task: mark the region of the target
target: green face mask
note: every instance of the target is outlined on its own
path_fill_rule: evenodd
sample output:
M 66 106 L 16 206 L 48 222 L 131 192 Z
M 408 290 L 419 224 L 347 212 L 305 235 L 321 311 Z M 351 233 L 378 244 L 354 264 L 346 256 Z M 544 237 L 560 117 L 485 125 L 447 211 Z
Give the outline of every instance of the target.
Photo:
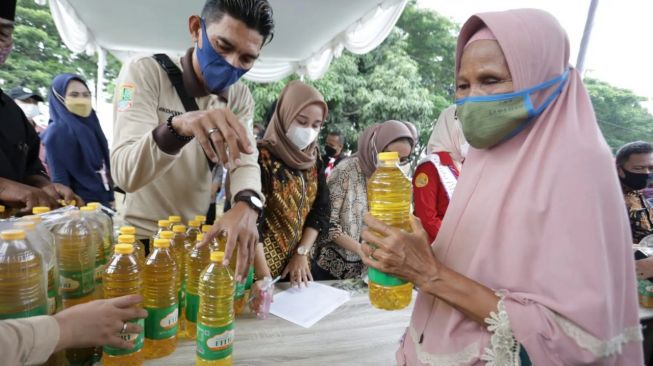
M 478 149 L 488 149 L 515 136 L 528 126 L 528 123 L 541 114 L 556 98 L 564 86 L 568 77 L 569 69 L 560 75 L 530 88 L 515 92 L 482 96 L 473 96 L 460 99 L 456 101 L 456 114 L 462 125 L 464 135 L 469 144 Z M 534 108 L 530 96 L 533 93 L 550 87 L 558 83 L 556 90 L 537 108 Z

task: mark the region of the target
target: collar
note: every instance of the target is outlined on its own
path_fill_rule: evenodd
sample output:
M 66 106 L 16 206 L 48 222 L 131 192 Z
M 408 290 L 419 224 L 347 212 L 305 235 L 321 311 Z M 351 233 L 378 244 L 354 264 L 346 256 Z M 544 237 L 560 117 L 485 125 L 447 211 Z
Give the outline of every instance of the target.
M 184 86 L 190 95 L 195 98 L 199 98 L 209 96 L 210 94 L 196 74 L 192 65 L 192 57 L 194 50 L 192 46 L 181 59 L 182 71 L 183 69 L 182 75 Z M 219 92 L 218 97 L 225 102 L 228 100 L 228 95 L 229 89 Z

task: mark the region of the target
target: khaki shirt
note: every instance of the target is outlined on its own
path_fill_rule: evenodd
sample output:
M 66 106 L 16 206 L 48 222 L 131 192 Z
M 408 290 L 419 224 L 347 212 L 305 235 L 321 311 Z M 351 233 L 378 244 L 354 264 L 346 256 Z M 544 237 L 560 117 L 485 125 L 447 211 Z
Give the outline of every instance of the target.
M 43 364 L 54 351 L 60 336 L 59 324 L 53 316 L 36 316 L 27 318 L 0 320 L 0 363 L 6 366 Z
M 210 204 L 211 172 L 201 145 L 194 139 L 183 147 L 179 153 L 172 155 L 163 152 L 154 140 L 152 131 L 161 124 L 165 124 L 172 113 L 183 113 L 185 109 L 165 71 L 153 58 L 148 56 L 126 63 L 120 73 L 114 98 L 114 140 L 111 156 L 111 172 L 115 183 L 127 193 L 123 207 L 119 213 L 120 217 L 137 228 L 138 237 L 151 236 L 157 230 L 157 220 L 166 219 L 171 215 L 181 215 L 184 223 L 198 215 L 205 215 Z M 239 82 L 229 88 L 227 104 L 215 95 L 195 98 L 200 110 L 229 107 L 246 127 L 252 146 L 256 146 L 252 130 L 254 107 L 254 101 L 248 88 Z M 235 193 L 250 189 L 262 198 L 259 167 L 257 163 L 258 151 L 253 154 L 241 154 L 241 165 L 230 168 L 231 181 L 230 190 Z M 179 60 L 174 59 L 176 64 L 181 68 Z

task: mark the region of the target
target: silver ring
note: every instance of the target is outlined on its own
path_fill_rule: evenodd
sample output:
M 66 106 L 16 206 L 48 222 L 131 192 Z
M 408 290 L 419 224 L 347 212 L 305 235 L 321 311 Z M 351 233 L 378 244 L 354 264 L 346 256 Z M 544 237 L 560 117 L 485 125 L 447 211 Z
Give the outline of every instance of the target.
M 212 133 L 219 131 L 219 129 L 217 128 L 211 128 L 213 129 L 209 129 L 207 133 L 208 133 L 209 137 Z
M 127 326 L 127 322 L 123 322 L 123 326 L 120 332 L 120 334 L 124 334 L 126 332 Z

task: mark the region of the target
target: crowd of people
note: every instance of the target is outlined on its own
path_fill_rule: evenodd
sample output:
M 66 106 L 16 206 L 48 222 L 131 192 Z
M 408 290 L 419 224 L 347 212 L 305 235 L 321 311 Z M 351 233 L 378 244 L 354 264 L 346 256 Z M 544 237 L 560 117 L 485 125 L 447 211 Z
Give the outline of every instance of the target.
M 412 317 L 396 356 L 399 365 L 477 364 L 568 365 L 643 365 L 642 338 L 637 310 L 636 278 L 653 278 L 653 259 L 634 262 L 632 247 L 653 233 L 653 206 L 647 189 L 653 181 L 653 144 L 639 141 L 624 145 L 613 157 L 600 131 L 579 72 L 569 65 L 569 41 L 558 21 L 545 11 L 526 9 L 473 15 L 461 28 L 456 51 L 456 101 L 435 121 L 425 156 L 418 157 L 419 133 L 412 123 L 398 120 L 376 121 L 359 134 L 355 152 L 347 157 L 343 132 L 328 129 L 328 105 L 320 91 L 303 81 L 288 82 L 264 121 L 254 122 L 254 98 L 241 79 L 275 35 L 272 9 L 266 0 L 207 0 L 200 15 L 189 16 L 188 31 L 193 44 L 181 58 L 161 54 L 134 59 L 123 66 L 115 86 L 113 147 L 109 147 L 91 103 L 91 92 L 82 77 L 68 73 L 55 76 L 48 93 L 50 120 L 43 131 L 33 121 L 44 98 L 20 86 L 0 95 L 0 202 L 21 215 L 35 206 L 57 206 L 94 200 L 113 207 L 115 189 L 126 192 L 118 216 L 136 228 L 147 250 L 158 219 L 175 213 L 188 221 L 200 213 L 215 217 L 212 195 L 221 190 L 228 203 L 200 246 L 220 235 L 227 238 L 225 262 L 237 260 L 235 279 L 242 282 L 253 263 L 257 289 L 263 278 L 281 276 L 298 287 L 312 280 L 363 278 L 369 266 L 414 283 L 419 290 Z M 103 300 L 101 308 L 83 304 L 51 317 L 1 322 L 0 350 L 22 363 L 37 362 L 61 347 L 108 344 L 121 346 L 115 335 L 129 318 L 144 315 L 128 309 L 139 298 Z M 401 169 L 412 179 L 414 215 L 411 232 L 390 227 L 368 214 L 367 184 L 381 152 L 397 152 Z M 15 4 L 0 5 L 0 65 L 11 49 Z M 34 328 L 42 325 L 53 329 L 54 339 L 45 339 Z M 84 315 L 86 329 L 71 328 Z

